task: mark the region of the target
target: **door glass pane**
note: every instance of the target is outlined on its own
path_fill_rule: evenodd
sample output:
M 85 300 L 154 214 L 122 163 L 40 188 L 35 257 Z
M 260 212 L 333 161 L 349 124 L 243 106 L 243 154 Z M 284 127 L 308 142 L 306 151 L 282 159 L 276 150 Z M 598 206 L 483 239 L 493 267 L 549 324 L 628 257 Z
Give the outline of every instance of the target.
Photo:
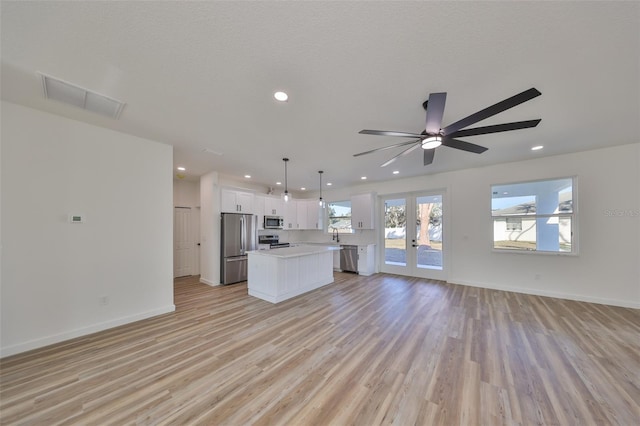
M 443 226 L 442 221 L 442 195 L 434 195 L 432 196 L 424 196 L 416 198 L 416 232 L 417 268 L 442 269 L 443 260 L 442 257 Z
M 385 264 L 394 265 L 406 266 L 406 199 L 385 200 Z

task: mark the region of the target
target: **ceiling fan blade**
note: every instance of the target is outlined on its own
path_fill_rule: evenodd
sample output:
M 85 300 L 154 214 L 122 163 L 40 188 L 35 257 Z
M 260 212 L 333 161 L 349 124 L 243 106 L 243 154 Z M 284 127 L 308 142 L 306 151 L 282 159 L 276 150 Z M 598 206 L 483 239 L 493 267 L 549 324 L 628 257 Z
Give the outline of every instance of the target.
M 437 134 L 440 132 L 446 100 L 447 92 L 443 92 L 441 93 L 431 93 L 428 100 L 426 114 L 426 125 L 425 129 L 428 134 Z
M 386 150 L 402 146 L 408 145 L 414 143 L 419 142 L 419 140 L 417 141 L 413 141 L 403 142 L 371 150 L 359 153 L 352 155 L 355 157 L 364 155 L 379 151 Z
M 434 158 L 435 153 L 435 149 L 425 149 L 424 152 L 424 166 L 426 166 L 432 163 Z
M 442 140 L 442 145 L 462 150 L 479 154 L 485 152 L 488 148 L 478 145 L 459 140 L 455 139 L 446 138 Z
M 467 129 L 460 130 L 447 135 L 447 136 L 452 138 L 472 136 L 486 134 L 515 130 L 534 127 L 538 125 L 541 119 L 535 119 L 537 120 L 532 120 L 508 123 Z
M 385 167 L 397 160 L 399 158 L 408 154 L 414 150 L 421 146 L 420 141 L 416 141 L 414 146 L 408 148 L 403 151 L 397 155 L 381 165 L 380 167 Z
M 446 136 L 456 132 L 461 129 L 511 108 L 536 97 L 542 94 L 537 89 L 532 88 L 479 111 L 452 124 L 443 129 L 443 134 Z
M 361 134 L 378 135 L 383 136 L 406 137 L 417 138 L 421 136 L 419 134 L 403 132 L 391 131 L 373 130 L 369 130 L 365 129 L 358 132 Z

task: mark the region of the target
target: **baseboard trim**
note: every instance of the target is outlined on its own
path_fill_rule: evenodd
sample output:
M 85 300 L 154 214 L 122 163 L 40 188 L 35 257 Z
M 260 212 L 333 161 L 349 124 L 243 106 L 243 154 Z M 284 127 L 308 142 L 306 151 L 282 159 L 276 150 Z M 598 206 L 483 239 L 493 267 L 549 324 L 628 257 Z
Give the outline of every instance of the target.
M 44 337 L 13 345 L 0 349 L 0 358 L 2 358 L 31 350 L 40 348 L 97 332 L 149 318 L 168 313 L 174 312 L 176 308 L 174 303 L 165 307 L 144 312 L 137 314 L 119 318 L 85 327 L 80 328 L 57 334 Z
M 576 301 L 592 303 L 636 309 L 640 309 L 640 302 L 634 302 L 630 301 L 604 298 L 600 298 L 588 296 L 569 293 L 549 291 L 531 288 L 514 287 L 498 285 L 462 280 L 451 279 L 448 283 L 453 284 L 457 284 L 475 287 L 506 291 L 525 294 L 543 296 Z
M 206 284 L 210 286 L 218 286 L 221 284 L 217 283 L 216 283 L 201 277 L 199 281 L 202 283 Z

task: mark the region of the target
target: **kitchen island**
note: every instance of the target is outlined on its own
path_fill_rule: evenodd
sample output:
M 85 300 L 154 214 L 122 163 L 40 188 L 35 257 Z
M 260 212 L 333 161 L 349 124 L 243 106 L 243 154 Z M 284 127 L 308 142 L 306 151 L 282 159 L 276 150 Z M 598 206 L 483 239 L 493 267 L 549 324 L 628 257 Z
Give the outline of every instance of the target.
M 341 249 L 337 247 L 303 245 L 299 246 L 267 250 L 252 251 L 248 253 L 248 294 L 273 303 L 277 303 L 313 290 L 333 282 L 333 251 Z

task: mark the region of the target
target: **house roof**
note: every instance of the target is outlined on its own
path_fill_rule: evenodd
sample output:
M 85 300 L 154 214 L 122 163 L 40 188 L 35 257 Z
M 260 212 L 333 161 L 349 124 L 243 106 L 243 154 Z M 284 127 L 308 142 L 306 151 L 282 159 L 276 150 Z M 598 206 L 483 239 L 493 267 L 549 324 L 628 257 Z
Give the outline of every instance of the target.
M 318 170 L 324 170 L 323 183 L 332 182 L 335 188 L 355 184 L 365 175 L 373 182 L 639 142 L 640 2 L 136 2 L 77 2 L 1 1 L 2 99 L 174 146 L 174 166 L 186 166 L 186 175 L 193 178 L 212 170 L 241 179 L 250 173 L 252 181 L 271 186 L 284 177 L 283 156 L 291 159 L 288 166 L 289 188 L 319 189 Z M 362 128 L 420 132 L 426 120 L 422 104 L 431 92 L 448 92 L 443 124 L 448 124 L 531 87 L 539 89 L 543 95 L 482 122 L 481 125 L 542 118 L 537 128 L 465 138 L 490 149 L 480 155 L 444 147 L 437 148 L 434 164 L 424 168 L 420 149 L 383 169 L 379 165 L 399 152 L 398 148 L 355 158 L 352 154 L 404 141 L 397 138 L 357 134 Z M 117 121 L 44 98 L 39 71 L 127 103 Z M 276 89 L 289 92 L 289 102 L 279 104 L 271 97 Z M 532 145 L 544 145 L 544 150 L 531 152 Z

